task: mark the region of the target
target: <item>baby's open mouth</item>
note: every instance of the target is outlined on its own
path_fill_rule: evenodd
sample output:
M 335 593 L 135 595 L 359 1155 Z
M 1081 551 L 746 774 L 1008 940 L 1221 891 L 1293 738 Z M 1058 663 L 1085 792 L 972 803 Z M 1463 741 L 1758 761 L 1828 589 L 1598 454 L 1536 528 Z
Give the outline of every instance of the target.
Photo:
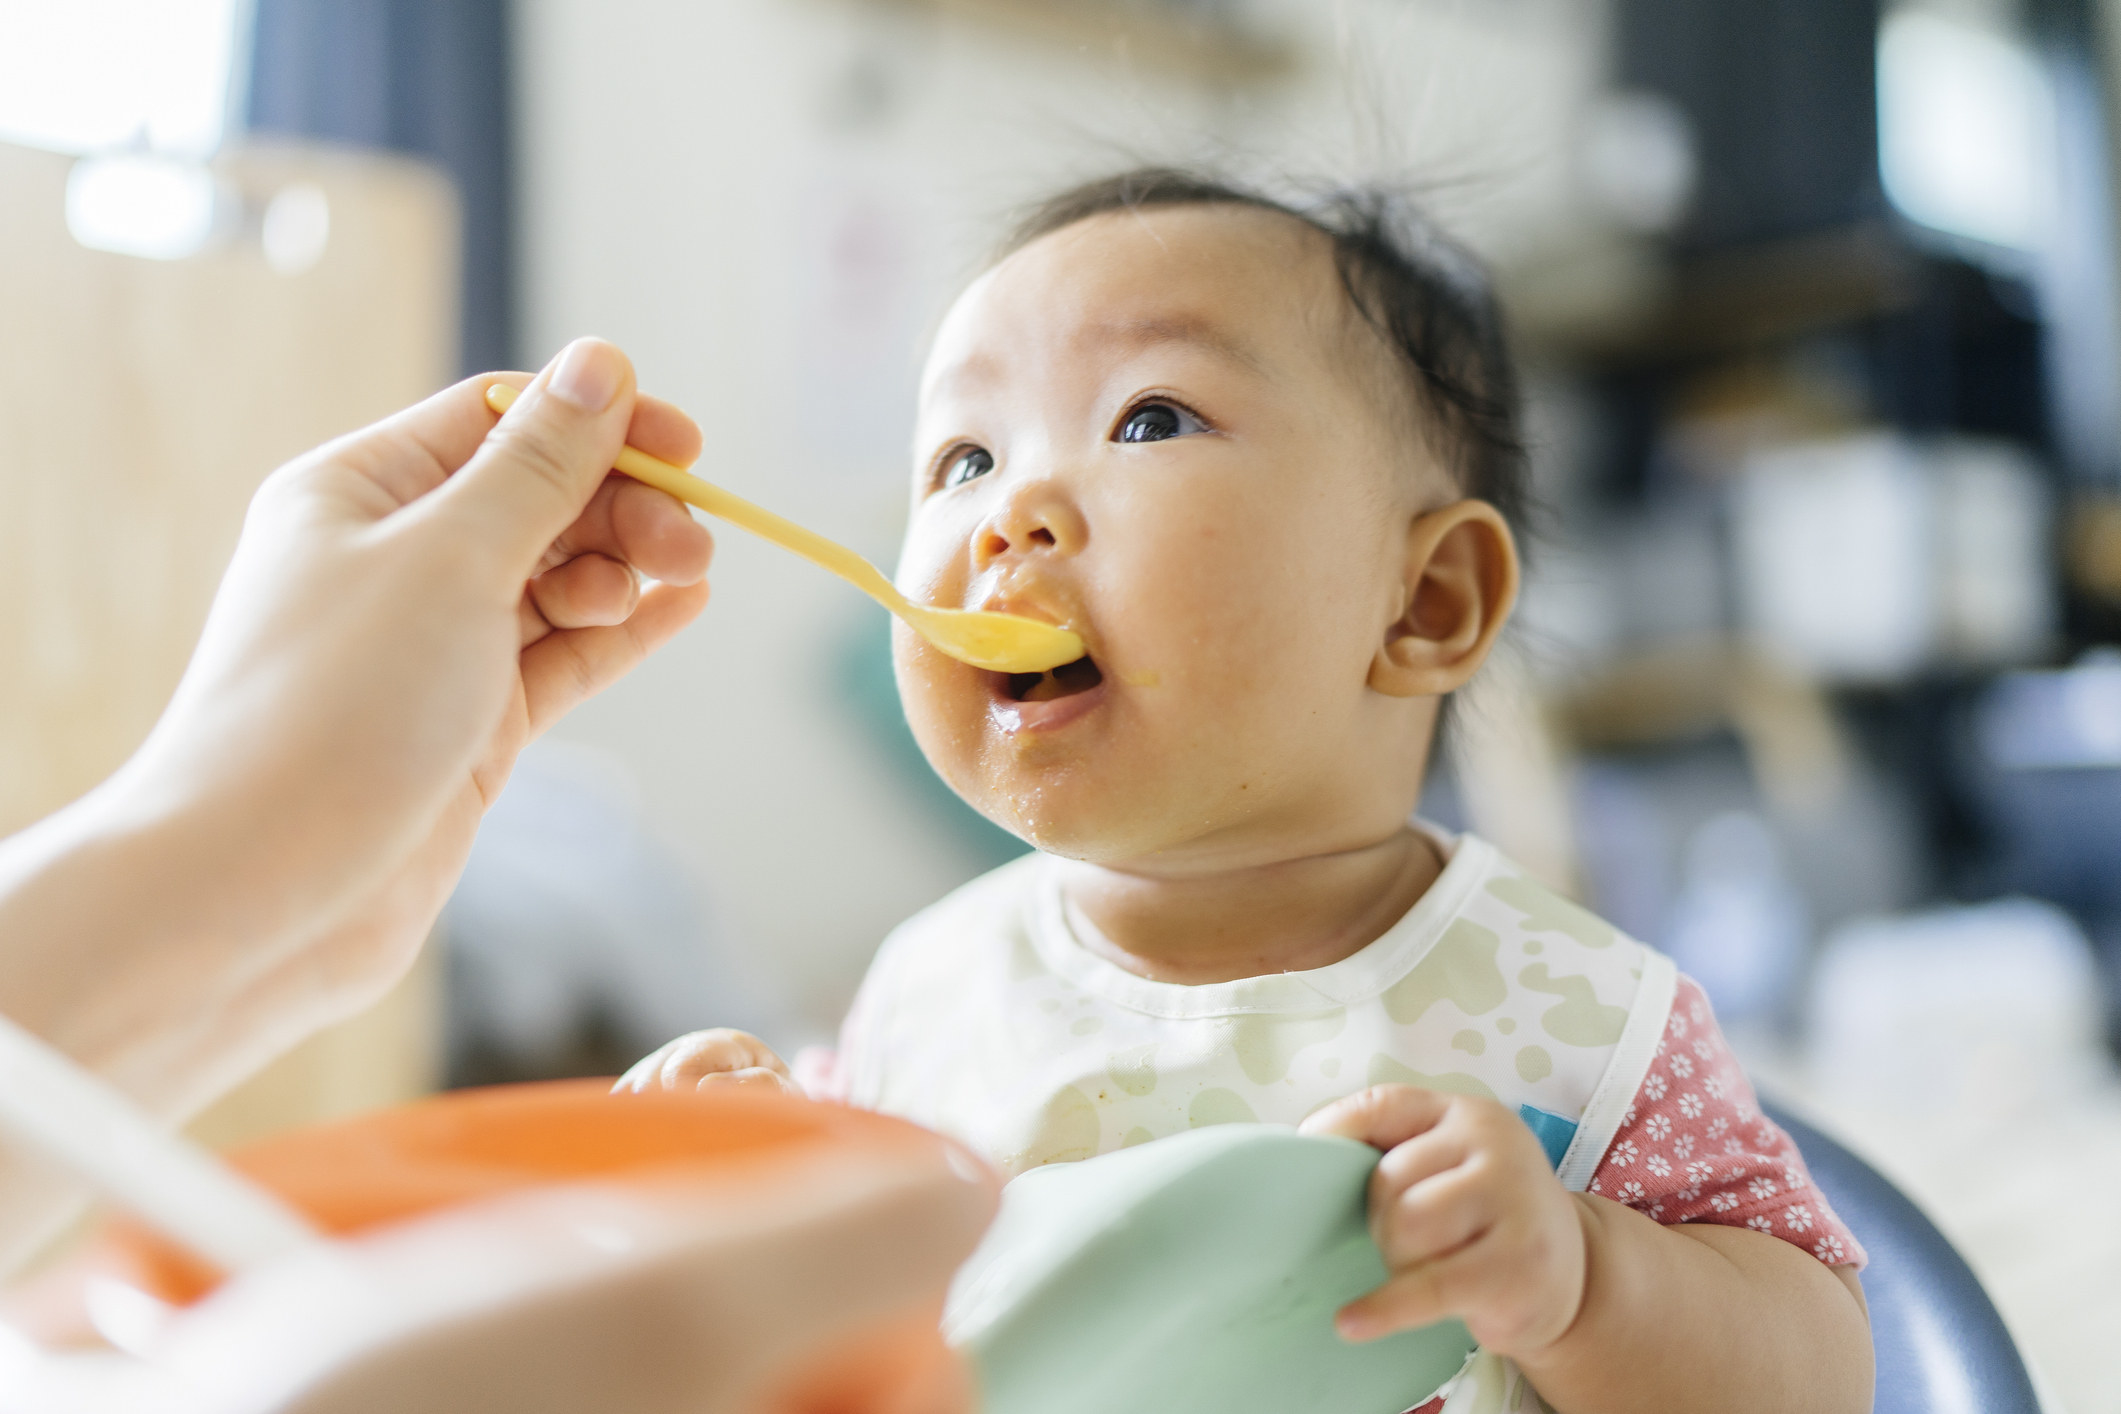
M 1087 655 L 1043 673 L 1020 673 L 1007 675 L 1003 693 L 1010 701 L 1027 702 L 1044 702 L 1075 695 L 1089 690 L 1101 684 L 1102 674 L 1092 658 Z

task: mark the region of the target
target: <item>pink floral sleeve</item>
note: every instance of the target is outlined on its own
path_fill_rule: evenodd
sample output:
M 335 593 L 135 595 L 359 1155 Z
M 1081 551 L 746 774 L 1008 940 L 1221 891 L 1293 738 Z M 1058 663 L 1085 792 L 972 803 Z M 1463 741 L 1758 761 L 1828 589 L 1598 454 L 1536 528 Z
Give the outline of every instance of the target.
M 1803 1158 L 1789 1136 L 1760 1112 L 1755 1094 L 1716 1022 L 1708 1000 L 1698 984 L 1682 974 L 1664 1037 L 1647 1075 L 1592 1180 L 1588 1190 L 1623 1203 L 1664 1224 L 1703 1222 L 1751 1228 L 1795 1244 L 1829 1265 L 1863 1266 L 1868 1258 L 1854 1236 L 1812 1183 Z

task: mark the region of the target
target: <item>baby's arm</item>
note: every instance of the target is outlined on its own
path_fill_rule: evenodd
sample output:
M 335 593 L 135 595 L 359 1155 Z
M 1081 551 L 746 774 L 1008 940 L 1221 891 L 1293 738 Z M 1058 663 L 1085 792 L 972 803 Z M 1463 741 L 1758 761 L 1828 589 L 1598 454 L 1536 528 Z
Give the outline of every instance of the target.
M 1872 1355 L 1862 1291 L 1851 1267 L 1828 1268 L 1789 1243 L 1753 1230 L 1705 1224 L 1666 1226 L 1606 1198 L 1564 1191 L 1527 1126 L 1496 1101 L 1391 1085 L 1372 1088 L 1319 1111 L 1303 1129 L 1359 1139 L 1387 1151 L 1371 1183 L 1371 1225 L 1391 1274 L 1385 1284 L 1342 1310 L 1339 1327 L 1350 1338 L 1367 1339 L 1456 1315 L 1488 1349 L 1514 1359 L 1547 1403 L 1562 1414 L 1696 1408 L 1739 1411 L 1867 1411 L 1872 1395 Z
M 758 1038 L 737 1030 L 719 1028 L 689 1033 L 668 1043 L 632 1066 L 614 1087 L 615 1092 L 643 1092 L 654 1089 L 691 1090 L 720 1085 L 757 1085 L 800 1096 L 803 1092 L 785 1062 Z

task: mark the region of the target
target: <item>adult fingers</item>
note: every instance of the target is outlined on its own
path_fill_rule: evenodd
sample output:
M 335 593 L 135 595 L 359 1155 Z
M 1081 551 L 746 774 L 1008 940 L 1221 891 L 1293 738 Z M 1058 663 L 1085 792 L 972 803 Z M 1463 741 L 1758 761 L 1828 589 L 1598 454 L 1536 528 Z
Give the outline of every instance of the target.
M 681 467 L 688 467 L 699 458 L 703 443 L 702 431 L 694 420 L 674 405 L 651 395 L 641 395 L 637 398 L 626 438 L 628 443 L 662 460 Z
M 628 566 L 602 554 L 583 554 L 531 579 L 527 593 L 539 617 L 552 628 L 562 630 L 614 625 L 622 622 L 634 611 L 640 596 L 640 582 Z
M 524 649 L 519 660 L 530 734 L 535 737 L 582 701 L 614 683 L 697 616 L 708 600 L 708 585 L 704 582 L 690 586 L 657 585 L 644 592 L 635 611 L 621 624 L 551 633 Z
M 547 621 L 527 587 L 517 606 L 519 648 L 527 648 L 554 632 L 553 625 Z
M 675 405 L 651 394 L 637 393 L 624 441 L 680 468 L 690 466 L 697 458 L 703 444 L 702 432 L 695 421 Z M 495 416 L 484 400 L 487 388 L 496 383 L 505 383 L 521 392 L 537 377 L 527 372 L 497 371 L 471 377 L 439 397 L 454 396 L 458 388 L 471 391 L 483 412 L 475 434 L 467 439 L 459 434 L 447 443 L 437 443 L 433 450 L 452 470 L 467 461 L 494 424 Z
M 1306 1118 L 1299 1127 L 1301 1133 L 1332 1135 L 1354 1139 L 1382 1150 L 1390 1150 L 1441 1123 L 1455 1098 L 1448 1094 L 1404 1084 L 1386 1084 L 1368 1088 L 1323 1107 Z
M 669 583 L 692 584 L 705 577 L 714 549 L 711 535 L 676 498 L 625 476 L 614 475 L 596 492 L 579 517 L 553 542 L 540 564 L 546 570 L 582 553 L 598 553 L 627 563 L 650 578 Z
M 464 544 L 488 546 L 527 573 L 555 538 L 577 519 L 601 485 L 629 431 L 635 404 L 633 371 L 623 352 L 599 339 L 577 339 L 540 372 L 458 472 L 437 494 L 440 513 Z
M 290 466 L 289 471 L 304 470 L 312 474 L 333 462 L 355 471 L 384 493 L 386 511 L 412 503 L 438 488 L 473 457 L 495 426 L 495 417 L 484 400 L 486 388 L 503 382 L 521 391 L 537 377 L 527 372 L 495 371 L 468 378 L 378 422 L 332 442 Z M 698 455 L 702 441 L 698 425 L 672 404 L 647 396 L 637 396 L 625 440 L 677 465 L 689 465 Z
M 623 558 L 650 577 L 669 584 L 692 584 L 706 576 L 712 557 L 713 541 L 708 529 L 694 518 L 689 508 L 664 492 L 621 476 L 604 505 L 611 535 Z
M 312 476 L 336 466 L 352 470 L 384 493 L 379 515 L 411 503 L 436 490 L 476 452 L 493 427 L 494 417 L 482 398 L 485 387 L 500 380 L 520 388 L 530 382 L 532 374 L 502 372 L 464 380 L 361 430 L 328 444 L 290 467 Z

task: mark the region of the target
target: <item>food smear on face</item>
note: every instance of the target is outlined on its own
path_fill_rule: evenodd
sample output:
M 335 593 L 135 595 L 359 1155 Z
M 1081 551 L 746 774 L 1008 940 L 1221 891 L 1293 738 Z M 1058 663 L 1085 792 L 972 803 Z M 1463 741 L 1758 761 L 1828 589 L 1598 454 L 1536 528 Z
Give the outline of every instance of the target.
M 1161 675 L 1153 670 L 1134 670 L 1120 673 L 1121 681 L 1132 686 L 1151 688 L 1161 686 Z

